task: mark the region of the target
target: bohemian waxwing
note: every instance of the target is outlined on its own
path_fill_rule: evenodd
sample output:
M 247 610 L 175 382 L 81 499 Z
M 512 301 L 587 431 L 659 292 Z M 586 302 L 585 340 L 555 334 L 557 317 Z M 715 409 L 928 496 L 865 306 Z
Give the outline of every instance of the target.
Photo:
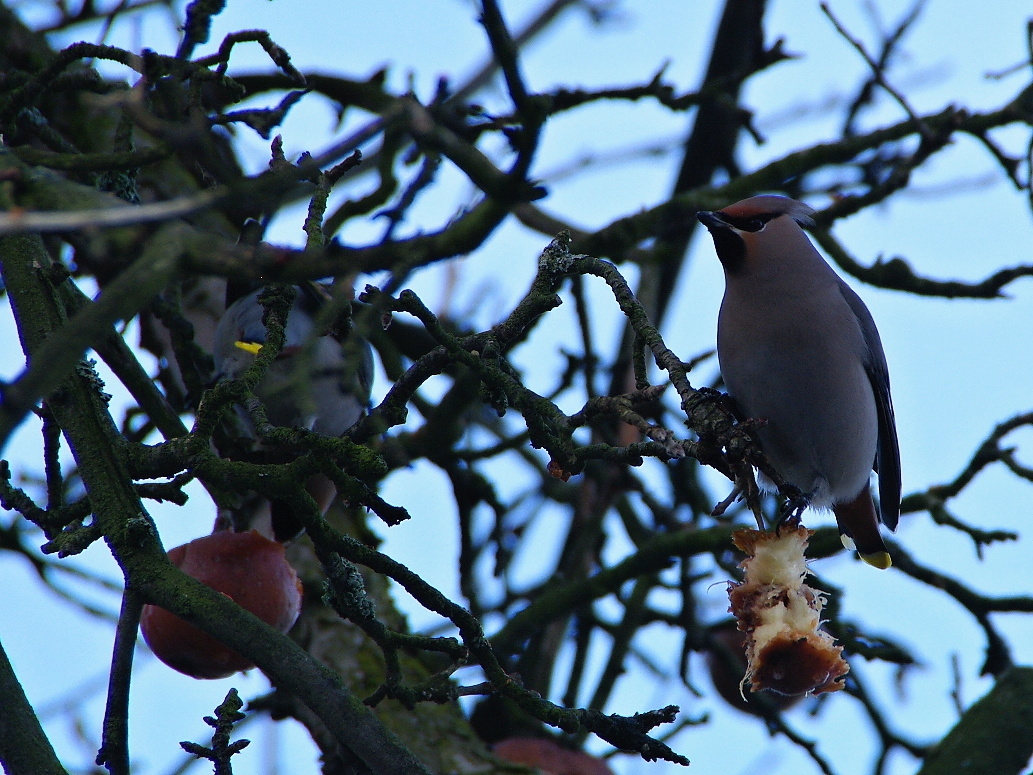
M 329 436 L 340 436 L 361 419 L 369 403 L 373 369 L 372 352 L 368 343 L 355 334 L 340 335 L 335 331 L 317 330 L 316 316 L 320 308 L 330 297 L 324 286 L 316 283 L 298 285 L 296 296 L 286 320 L 284 345 L 255 390 L 270 423 L 277 426 L 304 428 Z M 237 300 L 226 311 L 216 327 L 214 350 L 216 380 L 238 379 L 252 364 L 267 335 L 262 320 L 264 312 L 257 290 Z M 238 529 L 254 528 L 270 533 L 261 523 L 271 520 L 271 535 L 281 542 L 297 536 L 302 527 L 283 504 L 258 502 L 251 499 L 246 507 L 247 517 L 232 517 Z M 317 474 L 305 485 L 324 513 L 337 493 L 332 483 Z M 254 428 L 246 414 L 240 412 L 246 429 L 254 435 Z
M 874 567 L 885 568 L 892 564 L 879 530 L 879 520 L 893 531 L 898 523 L 901 489 L 899 453 L 886 359 L 876 326 L 865 304 L 837 275 L 811 243 L 800 225 L 812 225 L 813 210 L 803 203 L 781 196 L 764 195 L 746 199 L 719 211 L 696 214 L 711 233 L 725 274 L 726 287 L 719 315 L 717 340 L 720 369 L 728 390 L 745 416 L 765 421 L 756 430 L 762 450 L 778 472 L 807 496 L 810 506 L 833 509 L 845 545 Z M 879 516 L 868 488 L 871 470 L 879 474 Z
M 335 332 L 317 331 L 315 317 L 321 304 L 328 300 L 327 290 L 315 283 L 300 285 L 285 325 L 284 346 L 256 389 L 256 394 L 263 404 L 270 422 L 278 426 L 306 428 L 325 435 L 339 436 L 361 419 L 369 400 L 373 369 L 372 354 L 368 343 L 356 336 L 338 337 Z M 215 335 L 214 358 L 217 379 L 236 379 L 243 375 L 266 340 L 266 330 L 262 322 L 264 308 L 259 301 L 259 290 L 239 299 L 228 308 L 218 324 Z M 297 374 L 299 366 L 307 369 L 307 373 Z

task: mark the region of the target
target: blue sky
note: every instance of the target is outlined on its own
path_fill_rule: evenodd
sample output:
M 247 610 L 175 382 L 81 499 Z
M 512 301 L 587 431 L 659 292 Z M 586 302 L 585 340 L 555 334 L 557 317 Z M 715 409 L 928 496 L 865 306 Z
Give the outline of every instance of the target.
M 905 493 L 953 479 L 996 423 L 1029 408 L 1033 282 L 1019 281 L 1008 288 L 1010 299 L 991 302 L 924 299 L 852 283 L 879 323 L 890 366 L 901 444 Z M 1030 208 L 974 139 L 961 138 L 914 178 L 913 189 L 836 226 L 835 233 L 863 264 L 901 254 L 923 275 L 978 280 L 1001 267 L 1033 262 Z M 461 78 L 479 65 L 488 49 L 471 3 L 457 1 L 353 3 L 230 1 L 205 52 L 233 29 L 267 28 L 300 67 L 363 76 L 390 64 L 389 82 L 428 99 L 440 74 Z M 893 633 L 915 649 L 924 663 L 898 686 L 885 666 L 862 666 L 870 688 L 883 703 L 897 705 L 893 720 L 915 738 L 936 739 L 952 722 L 950 659 L 958 654 L 962 699 L 969 704 L 990 686 L 978 676 L 983 636 L 952 602 L 892 571 L 882 573 L 839 557 L 816 568 L 825 579 L 844 589 L 843 608 L 878 632 Z M 579 12 L 569 13 L 523 59 L 528 82 L 536 90 L 560 85 L 607 86 L 647 81 L 665 61 L 667 78 L 685 91 L 697 85 L 721 4 L 712 0 L 624 2 L 615 21 L 596 29 Z M 671 184 L 672 156 L 646 156 L 552 181 L 549 174 L 584 154 L 626 153 L 647 141 L 683 136 L 687 118 L 646 103 L 597 106 L 550 123 L 536 169 L 551 190 L 542 207 L 588 229 L 662 201 Z M 991 3 L 930 3 L 890 77 L 920 113 L 954 103 L 979 111 L 1001 105 L 1028 81 L 1028 71 L 997 80 L 985 77 L 1024 60 L 1028 2 L 1001 0 Z M 746 140 L 740 159 L 747 168 L 837 135 L 839 112 L 828 107 L 865 77 L 865 65 L 811 0 L 773 0 L 766 26 L 769 42 L 784 35 L 786 49 L 802 55 L 752 80 L 743 98 L 768 142 L 759 147 Z M 47 707 L 106 675 L 111 625 L 82 616 L 36 584 L 25 563 L 0 554 L 0 590 L 0 623 L 0 636 L 32 700 Z M 693 760 L 693 773 L 789 774 L 813 771 L 798 751 L 781 739 L 770 739 L 761 725 L 676 686 L 628 682 L 606 710 L 627 714 L 675 702 L 688 714 L 712 713 L 712 723 L 681 734 L 674 747 Z M 171 672 L 142 651 L 133 691 L 132 749 L 143 773 L 168 773 L 179 759 L 178 740 L 205 738 L 201 716 L 210 712 L 232 684 L 246 697 L 263 690 L 260 675 L 200 683 Z M 525 292 L 546 238 L 509 223 L 475 256 L 417 274 L 412 287 L 433 307 L 459 309 L 479 325 L 491 325 Z M 448 593 L 457 591 L 451 568 L 458 548 L 445 540 L 428 553 L 426 535 L 449 535 L 449 510 L 420 507 L 449 501 L 447 485 L 425 465 L 391 475 L 383 495 L 415 512 L 413 521 L 384 532 L 387 551 Z M 920 515 L 904 516 L 896 537 L 917 559 L 959 577 L 987 594 L 1028 594 L 1028 542 L 993 546 L 978 563 L 970 541 Z M 685 360 L 713 346 L 723 278 L 705 233 L 696 241 L 663 334 Z M 815 719 L 800 708 L 789 715 L 790 724 L 821 740 L 821 749 L 842 775 L 871 771 L 871 730 L 851 699 L 834 696 Z M 1031 487 L 996 468 L 983 473 L 953 505 L 955 515 L 979 527 L 1025 530 L 1030 520 Z M 300 733 L 266 723 L 240 761 L 238 772 L 271 772 L 262 764 L 277 749 L 284 772 L 314 772 Z M 282 129 L 288 154 L 329 146 L 334 128 L 331 112 L 312 99 L 295 111 Z M 544 325 L 513 358 L 533 386 L 551 384 L 566 326 Z M 167 547 L 209 531 L 211 509 L 197 489 L 189 507 L 152 509 Z M 458 174 L 445 171 L 446 188 L 416 209 L 413 220 L 430 228 L 468 204 L 471 193 Z M 167 20 L 156 14 L 129 25 L 109 43 L 169 52 L 175 47 Z M 68 765 L 93 758 L 67 719 L 56 713 L 46 723 Z M 6 452 L 17 474 L 39 470 L 37 430 L 28 423 Z M 612 342 L 620 326 L 604 285 L 590 285 L 600 343 Z M 1033 662 L 1031 617 L 994 617 L 1016 647 L 1016 661 Z M 830 3 L 853 34 L 872 46 L 877 37 L 861 2 Z M 0 317 L 3 378 L 15 375 L 20 365 L 9 314 Z M 277 219 L 271 239 L 301 244 L 301 213 L 296 207 Z M 117 582 L 119 573 L 101 545 L 74 561 Z M 883 94 L 866 122 L 872 127 L 902 120 L 902 109 Z M 241 140 L 255 171 L 267 163 L 268 142 L 245 132 Z M 676 772 L 675 766 L 618 759 L 615 768 L 623 774 Z M 232 70 L 265 67 L 267 60 L 254 44 L 238 49 Z M 86 707 L 87 736 L 96 738 L 104 696 L 98 692 Z M 507 17 L 518 27 L 538 3 L 503 2 Z M 909 3 L 875 2 L 886 26 L 896 22 Z M 1025 134 L 1012 129 L 995 135 L 1014 154 L 1024 153 Z M 678 644 L 673 633 L 657 631 L 649 642 L 659 655 Z M 1025 430 L 1008 438 L 1027 462 L 1033 434 Z M 695 385 L 711 383 L 717 366 L 712 360 L 690 375 Z M 90 594 L 108 611 L 117 611 L 117 595 L 101 590 Z M 359 242 L 380 232 L 358 226 L 345 231 L 344 239 Z M 715 618 L 725 605 L 721 583 L 708 593 Z M 900 756 L 889 763 L 892 774 L 913 772 L 914 762 Z M 413 610 L 413 623 L 431 626 L 435 619 Z M 95 34 L 80 28 L 70 40 Z M 340 133 L 362 122 L 355 116 Z M 506 104 L 497 91 L 487 99 Z

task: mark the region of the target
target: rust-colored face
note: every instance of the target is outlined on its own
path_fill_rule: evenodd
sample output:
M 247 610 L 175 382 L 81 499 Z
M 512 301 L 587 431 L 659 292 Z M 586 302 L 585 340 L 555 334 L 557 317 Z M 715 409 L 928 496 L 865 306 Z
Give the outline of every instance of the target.
M 752 246 L 767 229 L 769 223 L 776 222 L 784 215 L 802 225 L 812 223 L 812 210 L 806 205 L 786 197 L 770 195 L 760 195 L 737 202 L 719 211 L 700 211 L 696 216 L 711 232 L 719 259 L 727 272 L 734 274 L 743 270 Z

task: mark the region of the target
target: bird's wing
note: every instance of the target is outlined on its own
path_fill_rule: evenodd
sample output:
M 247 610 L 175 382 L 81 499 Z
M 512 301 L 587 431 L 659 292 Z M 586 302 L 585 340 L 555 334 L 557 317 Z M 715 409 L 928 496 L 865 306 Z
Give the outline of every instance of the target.
M 895 530 L 899 518 L 901 494 L 901 476 L 899 446 L 890 389 L 888 369 L 884 351 L 874 320 L 863 301 L 840 279 L 840 289 L 846 301 L 857 318 L 867 349 L 864 365 L 872 387 L 877 407 L 879 431 L 877 452 L 873 467 L 879 476 L 880 513 L 882 522 L 891 530 Z

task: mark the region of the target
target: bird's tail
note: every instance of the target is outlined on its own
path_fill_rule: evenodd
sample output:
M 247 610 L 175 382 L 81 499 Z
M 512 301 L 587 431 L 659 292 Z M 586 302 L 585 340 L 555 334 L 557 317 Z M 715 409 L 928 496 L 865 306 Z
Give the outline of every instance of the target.
M 849 549 L 855 549 L 863 561 L 879 569 L 885 569 L 892 565 L 891 559 L 880 533 L 877 513 L 867 484 L 853 501 L 836 504 L 834 510 L 843 543 Z

